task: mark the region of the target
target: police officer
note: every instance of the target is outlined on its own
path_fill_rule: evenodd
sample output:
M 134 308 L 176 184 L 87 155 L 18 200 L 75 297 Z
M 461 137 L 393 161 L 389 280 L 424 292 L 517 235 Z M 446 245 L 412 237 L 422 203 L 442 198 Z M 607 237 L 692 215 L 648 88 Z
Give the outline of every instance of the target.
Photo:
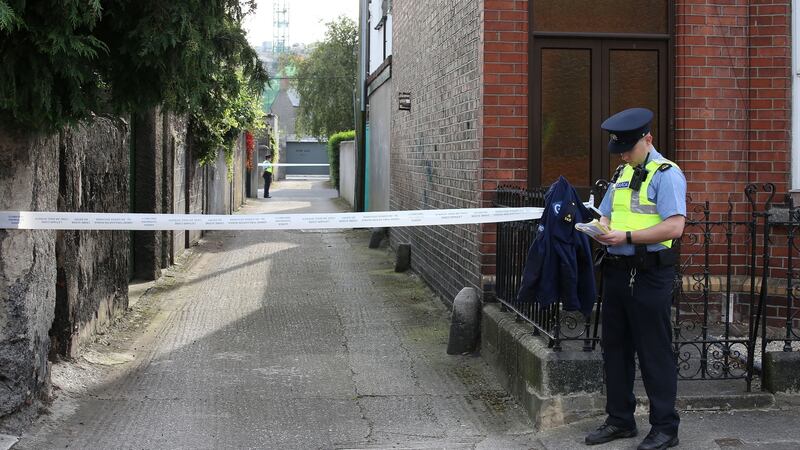
M 600 127 L 610 134 L 609 153 L 619 154 L 624 163 L 618 167 L 600 207 L 601 221 L 610 226 L 612 231 L 597 238 L 608 247 L 603 263 L 602 346 L 606 379 L 606 411 L 608 416 L 604 424 L 586 437 L 585 442 L 591 445 L 637 436 L 634 412 L 636 404 L 633 388 L 635 368 L 634 351 L 638 358 L 644 384 L 650 403 L 649 421 L 652 429 L 637 449 L 662 449 L 678 445 L 679 418 L 675 408 L 677 385 L 677 367 L 672 347 L 671 306 L 677 256 L 672 247 L 672 240 L 682 236 L 686 213 L 686 180 L 678 166 L 665 158 L 653 147 L 650 129 L 653 113 L 646 108 L 632 108 L 620 112 L 608 118 Z
M 264 162 L 264 170 L 262 175 L 264 179 L 264 198 L 271 198 L 269 191 L 272 180 L 273 173 L 274 167 L 271 161 L 272 154 L 268 154 Z

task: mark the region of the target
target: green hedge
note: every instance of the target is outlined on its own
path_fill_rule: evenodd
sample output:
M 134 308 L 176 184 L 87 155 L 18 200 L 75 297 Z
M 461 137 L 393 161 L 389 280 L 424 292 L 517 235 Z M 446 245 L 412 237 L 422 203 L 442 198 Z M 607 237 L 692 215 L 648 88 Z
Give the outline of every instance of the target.
M 339 189 L 339 159 L 340 143 L 343 141 L 355 140 L 355 131 L 345 131 L 333 134 L 328 140 L 327 148 L 330 167 L 330 171 L 331 181 L 336 188 Z

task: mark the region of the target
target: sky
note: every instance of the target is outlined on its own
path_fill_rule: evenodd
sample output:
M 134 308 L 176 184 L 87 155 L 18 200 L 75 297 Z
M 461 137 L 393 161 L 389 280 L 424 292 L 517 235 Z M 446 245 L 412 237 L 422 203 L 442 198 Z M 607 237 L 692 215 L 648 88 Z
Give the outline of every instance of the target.
M 287 0 L 289 11 L 289 45 L 296 43 L 308 44 L 313 42 L 320 41 L 324 38 L 325 22 L 331 21 L 340 15 L 346 15 L 358 23 L 359 0 Z M 258 7 L 255 14 L 248 16 L 244 24 L 251 45 L 259 46 L 263 41 L 273 40 L 272 18 L 273 0 L 257 0 Z

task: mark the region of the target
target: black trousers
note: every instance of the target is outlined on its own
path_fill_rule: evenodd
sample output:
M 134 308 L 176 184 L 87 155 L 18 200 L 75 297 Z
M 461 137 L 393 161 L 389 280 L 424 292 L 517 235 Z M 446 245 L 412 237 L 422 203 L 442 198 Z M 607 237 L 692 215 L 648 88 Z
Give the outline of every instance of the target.
M 265 172 L 263 176 L 264 178 L 264 198 L 270 197 L 269 196 L 269 190 L 272 179 L 272 173 L 268 172 Z
M 677 386 L 677 368 L 672 346 L 671 307 L 675 269 L 671 266 L 638 270 L 634 276 L 633 289 L 630 285 L 631 268 L 605 266 L 604 271 L 602 322 L 602 343 L 606 380 L 607 397 L 606 408 L 608 424 L 630 428 L 635 427 L 634 412 L 636 404 L 633 388 L 635 373 L 634 351 L 638 358 L 644 384 L 650 403 L 649 421 L 653 429 L 671 434 L 677 434 L 679 417 L 675 409 Z

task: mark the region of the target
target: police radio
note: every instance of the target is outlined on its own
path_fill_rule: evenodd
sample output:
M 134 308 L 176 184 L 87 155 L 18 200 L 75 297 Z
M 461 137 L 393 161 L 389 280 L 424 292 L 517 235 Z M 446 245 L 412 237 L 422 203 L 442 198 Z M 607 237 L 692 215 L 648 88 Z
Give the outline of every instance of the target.
M 639 191 L 643 182 L 646 178 L 649 172 L 642 164 L 640 164 L 633 168 L 634 172 L 631 179 L 628 187 L 634 191 Z

